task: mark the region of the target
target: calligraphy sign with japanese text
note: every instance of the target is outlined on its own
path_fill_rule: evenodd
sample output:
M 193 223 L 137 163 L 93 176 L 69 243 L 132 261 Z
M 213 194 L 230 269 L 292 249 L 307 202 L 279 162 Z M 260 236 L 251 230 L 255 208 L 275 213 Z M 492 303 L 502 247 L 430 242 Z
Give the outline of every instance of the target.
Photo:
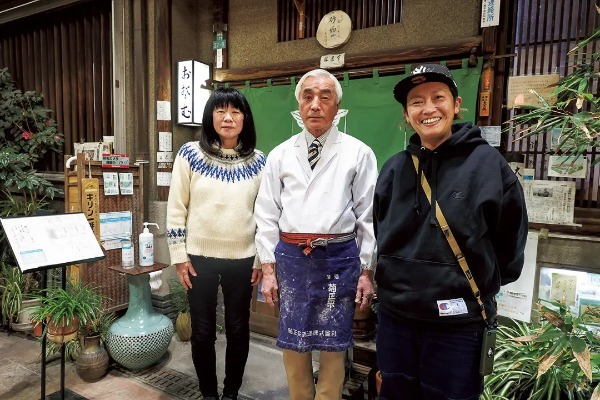
M 99 180 L 96 178 L 83 178 L 82 181 L 82 199 L 81 197 L 82 210 L 96 237 L 99 241 L 100 237 L 99 210 Z

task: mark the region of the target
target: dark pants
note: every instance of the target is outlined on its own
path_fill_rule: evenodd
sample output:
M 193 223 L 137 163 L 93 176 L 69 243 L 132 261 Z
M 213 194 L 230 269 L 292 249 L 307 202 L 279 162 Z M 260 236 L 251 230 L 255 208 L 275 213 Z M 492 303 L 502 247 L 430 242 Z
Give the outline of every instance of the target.
M 475 332 L 443 331 L 430 329 L 392 317 L 379 309 L 378 317 L 379 321 L 377 333 L 377 358 L 382 377 L 380 400 L 478 400 L 483 388 L 483 379 L 479 373 L 479 360 L 483 329 Z
M 213 396 L 218 398 L 217 385 L 215 344 L 216 338 L 216 314 L 218 286 L 221 285 L 225 309 L 225 326 L 227 343 L 225 361 L 224 394 L 237 395 L 241 386 L 249 349 L 249 322 L 252 287 L 250 282 L 254 257 L 239 260 L 219 259 L 195 256 L 189 256 L 196 272 L 196 277 L 190 276 L 192 287 L 188 292 L 192 325 L 191 349 L 193 361 L 199 382 L 200 391 L 204 397 Z

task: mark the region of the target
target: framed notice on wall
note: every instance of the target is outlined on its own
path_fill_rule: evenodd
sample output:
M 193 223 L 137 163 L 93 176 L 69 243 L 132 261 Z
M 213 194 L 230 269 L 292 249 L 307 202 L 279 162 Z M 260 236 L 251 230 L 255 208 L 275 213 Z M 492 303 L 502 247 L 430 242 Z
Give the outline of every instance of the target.
M 89 262 L 104 259 L 104 254 L 83 212 L 71 214 L 60 214 L 45 216 L 2 218 L 0 220 L 16 259 L 22 273 L 27 272 L 82 262 Z
M 512 108 L 526 106 L 541 106 L 542 104 L 540 97 L 551 105 L 555 103 L 557 99 L 553 92 L 560 78 L 559 74 L 549 74 L 547 75 L 521 76 L 509 77 L 508 83 L 507 104 L 507 108 Z

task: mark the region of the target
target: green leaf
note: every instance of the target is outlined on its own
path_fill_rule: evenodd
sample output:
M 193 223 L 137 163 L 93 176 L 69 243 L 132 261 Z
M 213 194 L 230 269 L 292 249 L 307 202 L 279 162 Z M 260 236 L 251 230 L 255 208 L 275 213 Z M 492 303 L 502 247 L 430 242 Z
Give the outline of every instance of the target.
M 573 350 L 580 353 L 584 351 L 586 347 L 586 344 L 584 340 L 578 337 L 571 337 L 570 340 L 570 344 Z

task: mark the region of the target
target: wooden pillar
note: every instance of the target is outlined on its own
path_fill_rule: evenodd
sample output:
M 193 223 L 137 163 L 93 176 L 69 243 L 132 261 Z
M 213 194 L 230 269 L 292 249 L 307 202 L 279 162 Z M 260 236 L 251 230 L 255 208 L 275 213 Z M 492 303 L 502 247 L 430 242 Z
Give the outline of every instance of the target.
M 219 69 L 228 69 L 228 47 L 229 47 L 227 31 L 228 19 L 228 0 L 213 0 L 213 62 L 214 70 Z
M 490 106 L 490 115 L 483 125 L 500 126 L 508 117 L 509 111 L 506 107 L 504 95 L 513 60 L 516 54 L 507 53 L 511 48 L 512 34 L 514 10 L 513 8 L 518 6 L 513 2 L 505 1 L 501 3 L 500 20 L 500 24 L 492 29 L 488 28 L 484 28 L 482 46 L 486 60 L 484 66 L 491 65 Z M 509 135 L 509 131 L 503 131 L 502 134 L 500 151 L 503 153 L 509 148 L 508 144 L 512 139 Z
M 172 31 L 171 18 L 172 4 L 171 0 L 156 0 L 155 13 L 156 11 L 156 52 L 155 56 L 156 62 L 156 71 L 157 101 L 164 101 L 172 103 L 171 77 L 172 63 Z M 157 144 L 153 147 L 158 149 L 158 132 L 172 132 L 173 125 L 172 120 L 157 120 L 157 127 L 156 134 L 151 139 Z M 157 186 L 157 195 L 159 201 L 164 201 L 168 200 L 169 187 L 165 186 Z M 158 163 L 157 172 L 172 172 L 172 163 L 162 162 Z M 156 156 L 150 159 L 156 161 Z M 157 180 L 156 176 L 151 179 Z
M 135 154 L 134 160 L 147 160 L 149 155 L 148 136 L 147 113 L 148 108 L 147 99 L 147 91 L 146 87 L 148 79 L 147 68 L 148 60 L 147 45 L 146 0 L 133 0 L 133 63 L 134 89 L 135 113 L 136 117 L 135 130 L 135 144 L 134 148 Z

